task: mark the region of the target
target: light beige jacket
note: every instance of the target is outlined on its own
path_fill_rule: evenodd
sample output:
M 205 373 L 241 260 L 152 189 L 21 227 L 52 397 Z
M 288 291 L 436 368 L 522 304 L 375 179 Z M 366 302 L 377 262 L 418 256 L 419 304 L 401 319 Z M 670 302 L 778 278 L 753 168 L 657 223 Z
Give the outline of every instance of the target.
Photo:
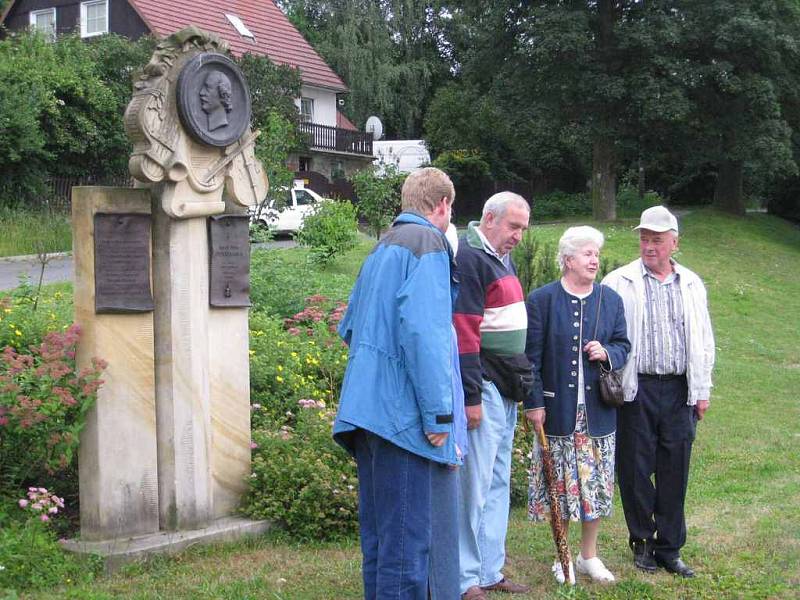
M 712 385 L 711 374 L 715 360 L 715 342 L 707 305 L 707 296 L 704 284 L 694 272 L 674 262 L 674 270 L 679 276 L 679 283 L 682 296 L 687 357 L 688 404 L 695 405 L 697 401 L 710 399 L 710 392 Z M 642 262 L 640 258 L 610 273 L 604 278 L 602 283 L 614 289 L 622 298 L 625 310 L 628 337 L 631 344 L 631 349 L 626 366 L 623 372 L 623 386 L 626 402 L 634 401 L 638 388 L 637 364 L 644 317 L 645 293 Z

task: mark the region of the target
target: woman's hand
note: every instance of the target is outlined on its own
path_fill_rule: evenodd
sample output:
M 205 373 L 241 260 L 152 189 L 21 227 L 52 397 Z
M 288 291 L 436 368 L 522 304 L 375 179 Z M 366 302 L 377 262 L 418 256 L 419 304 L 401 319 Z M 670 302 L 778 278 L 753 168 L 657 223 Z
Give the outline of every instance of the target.
M 595 361 L 608 362 L 608 355 L 606 351 L 600 343 L 600 342 L 594 340 L 589 342 L 584 346 L 583 350 L 587 353 L 589 361 Z

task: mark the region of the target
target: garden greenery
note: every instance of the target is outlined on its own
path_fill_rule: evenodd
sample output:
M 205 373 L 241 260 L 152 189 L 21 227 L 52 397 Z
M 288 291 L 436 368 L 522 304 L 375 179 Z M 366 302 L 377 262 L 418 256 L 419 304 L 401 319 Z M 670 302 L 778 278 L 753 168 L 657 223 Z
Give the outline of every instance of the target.
M 309 258 L 314 262 L 324 266 L 330 263 L 345 252 L 355 247 L 358 239 L 358 230 L 355 207 L 348 201 L 327 201 L 318 203 L 314 208 L 313 212 L 305 217 L 303 221 L 303 228 L 296 234 L 296 238 L 300 244 L 310 248 Z
M 401 200 L 400 193 L 406 174 L 400 173 L 394 165 L 384 165 L 382 173 L 373 167 L 360 170 L 351 177 L 351 181 L 358 200 L 358 216 L 366 222 L 372 234 L 379 240 L 381 231 L 387 227 L 392 220 L 400 211 Z

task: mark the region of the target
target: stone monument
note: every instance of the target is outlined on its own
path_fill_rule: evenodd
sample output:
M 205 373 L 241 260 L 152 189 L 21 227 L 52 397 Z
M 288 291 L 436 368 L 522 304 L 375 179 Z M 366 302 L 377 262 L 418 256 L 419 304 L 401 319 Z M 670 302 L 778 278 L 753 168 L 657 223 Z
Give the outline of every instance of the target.
M 161 41 L 137 83 L 124 117 L 125 128 L 135 147 L 128 164 L 139 189 L 75 188 L 73 195 L 76 319 L 84 330 L 78 361 L 99 355 L 110 363 L 98 399 L 80 443 L 81 542 L 69 542 L 76 548 L 111 555 L 137 555 L 140 549 L 176 548 L 186 541 L 264 530 L 265 524 L 230 518 L 245 488 L 250 466 L 249 355 L 248 350 L 249 256 L 247 208 L 265 198 L 268 179 L 253 152 L 257 133 L 250 130 L 251 104 L 246 81 L 235 63 L 224 54 L 227 45 L 214 35 L 189 27 Z

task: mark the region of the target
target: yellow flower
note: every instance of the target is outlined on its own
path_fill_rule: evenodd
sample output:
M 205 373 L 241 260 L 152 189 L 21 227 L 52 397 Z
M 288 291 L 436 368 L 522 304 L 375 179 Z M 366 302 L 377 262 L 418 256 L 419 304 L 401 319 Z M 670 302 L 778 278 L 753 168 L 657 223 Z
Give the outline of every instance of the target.
M 20 330 L 16 329 L 15 331 L 15 335 L 18 336 L 22 336 L 22 332 Z
M 283 367 L 281 365 L 277 365 L 277 369 L 280 373 L 281 372 L 283 371 Z
M 255 354 L 256 352 L 256 351 L 251 349 L 250 351 L 249 349 L 249 355 L 251 356 Z
M 10 314 L 12 311 L 13 310 L 9 308 L 5 308 L 4 311 L 6 314 Z
M 284 379 L 282 376 L 278 375 L 277 377 L 276 375 L 276 381 L 280 383 L 281 383 L 285 380 Z

